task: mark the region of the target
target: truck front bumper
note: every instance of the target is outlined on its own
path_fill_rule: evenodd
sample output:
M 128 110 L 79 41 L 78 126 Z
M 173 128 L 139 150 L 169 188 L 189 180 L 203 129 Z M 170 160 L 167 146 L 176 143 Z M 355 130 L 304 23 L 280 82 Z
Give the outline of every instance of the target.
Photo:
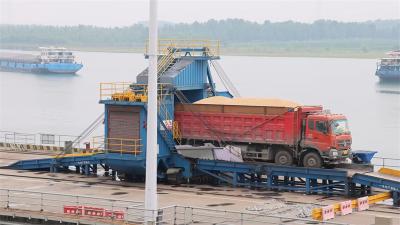
M 325 164 L 339 164 L 348 162 L 349 160 L 351 161 L 350 157 L 351 153 L 351 150 L 349 149 L 345 150 L 329 149 L 331 150 L 321 157 L 323 158 Z

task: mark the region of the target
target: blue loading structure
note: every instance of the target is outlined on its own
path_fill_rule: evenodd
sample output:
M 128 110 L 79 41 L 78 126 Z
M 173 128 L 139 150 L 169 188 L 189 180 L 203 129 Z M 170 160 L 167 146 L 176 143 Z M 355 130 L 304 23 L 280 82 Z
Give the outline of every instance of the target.
M 394 205 L 400 205 L 400 179 L 395 177 L 379 175 L 370 171 L 345 168 L 333 169 L 291 167 L 259 162 L 246 162 L 242 163 L 210 160 L 188 160 L 176 152 L 175 145 L 179 144 L 179 138 L 174 132 L 173 118 L 175 101 L 190 103 L 211 96 L 232 96 L 228 91 L 222 92 L 217 92 L 210 68 L 210 61 L 219 59 L 218 51 L 211 51 L 209 46 L 185 47 L 177 47 L 177 45 L 168 45 L 159 57 L 158 69 L 159 84 L 158 146 L 158 176 L 161 181 L 172 177 L 177 180 L 207 179 L 236 186 L 262 188 L 273 190 L 300 191 L 309 194 L 321 193 L 326 194 L 344 194 L 349 196 L 370 194 L 372 186 L 391 191 Z M 137 76 L 137 81 L 124 87 L 120 93 L 114 92 L 101 98 L 100 103 L 104 104 L 105 112 L 104 121 L 105 127 L 104 148 L 109 150 L 98 153 L 61 155 L 55 158 L 20 161 L 8 166 L 17 169 L 47 169 L 53 172 L 71 167 L 75 167 L 77 171 L 88 175 L 97 172 L 97 165 L 101 165 L 107 173 L 111 169 L 114 176 L 116 171 L 128 179 L 136 179 L 143 180 L 145 176 L 147 102 L 146 98 L 147 68 Z M 123 151 L 121 146 L 124 141 L 127 146 L 134 146 L 134 151 L 129 152 Z M 132 136 L 140 140 L 140 144 L 133 144 L 129 141 Z M 117 90 L 118 85 L 107 90 Z M 120 144 L 115 144 L 116 138 Z M 128 88 L 130 92 L 124 92 Z

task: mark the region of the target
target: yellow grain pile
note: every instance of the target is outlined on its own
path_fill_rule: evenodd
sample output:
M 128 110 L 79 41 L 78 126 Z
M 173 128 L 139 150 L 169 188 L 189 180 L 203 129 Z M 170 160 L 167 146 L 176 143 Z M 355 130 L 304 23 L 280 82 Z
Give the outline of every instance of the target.
M 215 96 L 217 97 L 212 97 L 204 99 L 198 101 L 193 103 L 193 104 L 214 105 L 226 105 L 255 106 L 259 106 L 280 107 L 284 107 L 293 108 L 299 106 L 300 106 L 300 104 L 292 101 L 280 99 L 272 98 L 230 98 L 219 96 Z

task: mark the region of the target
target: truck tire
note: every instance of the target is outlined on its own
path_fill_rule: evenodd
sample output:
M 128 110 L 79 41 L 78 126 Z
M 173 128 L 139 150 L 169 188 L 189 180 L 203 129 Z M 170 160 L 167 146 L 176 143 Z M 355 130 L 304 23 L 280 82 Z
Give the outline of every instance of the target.
M 306 153 L 303 158 L 302 162 L 304 167 L 314 168 L 318 168 L 322 167 L 322 159 L 318 153 L 313 151 L 309 151 L 311 152 Z
M 275 155 L 275 163 L 281 165 L 289 166 L 293 164 L 293 157 L 291 153 L 289 151 L 285 150 L 279 150 Z

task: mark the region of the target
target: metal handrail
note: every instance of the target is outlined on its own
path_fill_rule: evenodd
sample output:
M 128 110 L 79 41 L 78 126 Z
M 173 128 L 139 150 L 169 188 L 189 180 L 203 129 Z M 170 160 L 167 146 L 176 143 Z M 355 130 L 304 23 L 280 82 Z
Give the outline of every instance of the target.
M 400 168 L 400 160 L 399 158 L 383 157 L 373 157 L 372 160 L 377 161 L 377 160 L 381 163 L 374 163 L 374 166 L 383 167 L 396 168 Z M 391 164 L 390 162 L 394 163 L 395 164 Z M 389 161 L 389 164 L 388 162 Z
M 135 84 L 131 82 L 101 82 L 100 85 L 100 100 L 109 100 L 124 101 L 137 102 L 135 101 L 147 102 L 148 90 L 148 84 Z M 159 83 L 158 88 L 158 96 L 163 96 L 170 95 L 165 91 L 169 89 L 167 87 L 171 84 L 163 83 Z
M 174 51 L 168 51 L 168 53 L 167 54 L 162 56 L 158 62 L 157 69 L 157 76 L 158 78 L 167 70 L 168 66 L 172 64 L 175 59 L 173 55 L 174 55 Z
M 4 204 L 4 207 L 8 209 L 24 210 L 40 212 L 47 212 L 63 214 L 63 209 L 66 205 L 98 207 L 104 207 L 113 211 L 118 210 L 124 212 L 125 216 L 124 221 L 127 222 L 141 223 L 145 221 L 146 210 L 143 207 L 143 202 L 139 201 L 133 201 L 81 195 L 74 195 L 57 193 L 33 191 L 12 189 L 0 188 L 0 204 Z M 157 219 L 157 224 L 176 224 L 180 223 L 187 224 L 191 224 L 196 222 L 211 223 L 229 222 L 232 224 L 247 224 L 256 222 L 262 224 L 279 224 L 283 221 L 289 220 L 304 223 L 317 222 L 321 224 L 330 224 L 343 225 L 343 223 L 338 223 L 319 221 L 303 218 L 267 215 L 250 212 L 243 212 L 231 210 L 225 210 L 176 205 L 162 207 L 157 210 L 150 210 Z M 77 218 L 83 215 L 76 214 Z M 29 201 L 29 205 L 25 204 Z M 115 218 L 111 217 L 112 221 Z
M 80 136 L 61 134 L 39 133 L 27 133 L 11 131 L 0 131 L 0 142 L 11 144 L 37 145 L 50 146 L 64 147 L 65 141 L 73 141 Z M 51 140 L 45 140 L 44 137 L 50 138 L 51 136 Z
M 58 193 L 50 192 L 33 191 L 29 190 L 12 189 L 4 188 L 0 188 L 0 191 L 14 192 L 36 194 L 50 195 L 57 196 L 80 198 L 82 198 L 93 199 L 98 200 L 115 201 L 129 203 L 137 203 L 141 205 L 143 205 L 143 202 L 141 201 L 135 201 L 120 199 L 108 198 L 104 197 L 100 197 L 84 195 L 75 195 Z M 8 196 L 6 195 L 0 195 L 1 196 Z M 75 202 L 77 201 L 72 201 Z
M 141 152 L 142 143 L 141 145 L 142 140 L 140 139 L 117 138 L 106 138 L 102 136 L 97 136 L 92 138 L 92 143 L 93 149 L 97 149 L 104 152 L 111 153 L 130 154 L 139 155 Z
M 207 55 L 212 56 L 219 56 L 220 54 L 220 41 L 218 40 L 197 40 L 177 39 L 159 39 L 158 46 L 158 54 L 162 55 L 166 53 L 168 48 L 183 49 L 185 49 L 190 52 L 195 53 L 199 51 L 197 50 L 200 50 Z M 149 43 L 150 42 L 146 41 L 145 50 L 145 54 L 148 54 L 149 47 Z

